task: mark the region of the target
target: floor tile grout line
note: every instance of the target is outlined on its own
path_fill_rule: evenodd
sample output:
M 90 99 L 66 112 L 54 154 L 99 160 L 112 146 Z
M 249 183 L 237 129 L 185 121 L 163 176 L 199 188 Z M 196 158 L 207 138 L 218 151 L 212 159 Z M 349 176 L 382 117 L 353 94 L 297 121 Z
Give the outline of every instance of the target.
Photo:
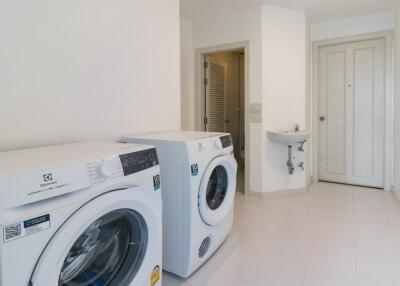
M 355 198 L 355 193 L 352 189 L 352 206 L 353 226 L 353 235 L 354 243 L 353 241 L 355 254 L 354 257 L 355 261 L 353 262 L 355 263 L 356 285 L 360 285 L 359 276 L 358 255 L 357 233 L 356 220 L 356 212 L 355 207 L 356 209 Z
M 390 227 L 391 233 L 392 233 L 392 237 L 395 241 L 396 239 L 397 234 L 396 236 L 395 226 L 390 218 L 388 212 L 389 214 L 388 208 L 387 210 L 386 204 L 383 204 L 383 211 L 386 219 Z M 392 198 L 397 202 L 398 206 L 400 206 L 399 201 L 394 197 Z M 392 196 L 394 196 L 394 195 L 395 194 L 391 193 Z M 383 198 L 383 202 L 385 199 L 386 198 Z M 384 192 L 386 192 L 385 190 Z
M 396 240 L 396 236 L 395 227 L 392 222 L 392 221 L 388 215 L 388 213 L 385 207 L 383 207 L 384 217 L 385 215 L 386 220 L 389 225 L 391 232 L 393 240 Z
M 260 259 L 260 263 L 259 267 L 263 267 L 261 265 L 267 255 L 267 252 L 271 249 L 274 242 L 277 241 L 278 237 L 278 230 L 276 229 L 275 228 L 273 238 L 265 251 L 265 252 Z M 251 280 L 250 278 L 250 282 L 256 286 L 258 285 L 257 280 L 256 282 L 255 278 L 252 278 Z M 259 271 L 253 271 L 256 273 Z
M 311 261 L 311 257 L 316 244 L 317 235 L 321 226 L 321 218 L 322 217 L 318 216 L 318 220 L 316 229 L 314 232 L 314 236 L 312 245 L 310 248 L 310 250 L 308 256 L 307 264 L 306 268 L 304 272 L 303 279 L 301 285 L 304 286 L 310 266 Z

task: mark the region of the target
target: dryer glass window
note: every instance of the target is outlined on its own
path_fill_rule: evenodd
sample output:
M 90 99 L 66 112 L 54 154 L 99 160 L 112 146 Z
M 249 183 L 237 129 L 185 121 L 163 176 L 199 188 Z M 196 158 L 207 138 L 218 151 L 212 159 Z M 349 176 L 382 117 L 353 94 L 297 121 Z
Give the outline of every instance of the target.
M 226 169 L 222 166 L 217 166 L 213 171 L 210 177 L 207 187 L 206 198 L 208 206 L 211 210 L 215 210 L 219 208 L 223 201 L 226 195 L 228 184 L 228 175 Z
M 85 230 L 76 241 L 70 250 L 64 262 L 59 278 L 58 286 L 87 286 L 91 285 L 102 286 L 128 285 L 133 280 L 143 261 L 147 245 L 148 235 L 147 227 L 143 218 L 140 214 L 133 210 L 121 209 L 109 213 L 101 217 Z

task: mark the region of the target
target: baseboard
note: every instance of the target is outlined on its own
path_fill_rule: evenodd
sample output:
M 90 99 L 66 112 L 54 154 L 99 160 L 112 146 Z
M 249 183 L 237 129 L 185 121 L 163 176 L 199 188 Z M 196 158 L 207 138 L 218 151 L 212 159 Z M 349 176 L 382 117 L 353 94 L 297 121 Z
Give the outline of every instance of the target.
M 284 190 L 269 192 L 250 192 L 248 195 L 252 197 L 265 198 L 272 198 L 286 196 L 301 194 L 307 193 L 310 189 L 310 187 L 312 183 L 310 183 L 304 188 L 292 189 Z

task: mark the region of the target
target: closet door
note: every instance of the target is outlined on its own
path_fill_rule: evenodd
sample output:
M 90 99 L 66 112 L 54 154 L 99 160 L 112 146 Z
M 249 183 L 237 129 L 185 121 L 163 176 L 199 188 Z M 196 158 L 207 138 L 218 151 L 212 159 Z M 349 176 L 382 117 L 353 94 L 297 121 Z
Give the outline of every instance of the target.
M 205 126 L 205 130 L 211 132 L 225 132 L 225 101 L 227 88 L 227 84 L 226 65 L 222 63 L 219 63 L 213 60 L 212 56 L 207 56 L 205 62 L 205 79 L 204 81 L 206 94 L 205 95 L 205 116 L 204 120 Z
M 385 85 L 384 40 L 365 41 L 340 45 L 324 47 L 320 49 L 319 79 L 320 97 L 320 121 L 319 180 L 350 184 L 383 188 L 384 182 L 384 130 L 385 126 L 384 101 Z

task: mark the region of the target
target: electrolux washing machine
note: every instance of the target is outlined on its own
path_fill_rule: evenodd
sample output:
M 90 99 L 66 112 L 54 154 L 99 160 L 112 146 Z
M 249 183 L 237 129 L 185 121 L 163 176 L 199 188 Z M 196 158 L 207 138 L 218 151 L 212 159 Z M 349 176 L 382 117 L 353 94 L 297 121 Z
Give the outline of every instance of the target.
M 0 153 L 0 285 L 5 286 L 134 286 L 161 286 L 162 248 L 162 206 L 158 158 L 154 147 L 113 143 L 79 143 L 52 147 Z

